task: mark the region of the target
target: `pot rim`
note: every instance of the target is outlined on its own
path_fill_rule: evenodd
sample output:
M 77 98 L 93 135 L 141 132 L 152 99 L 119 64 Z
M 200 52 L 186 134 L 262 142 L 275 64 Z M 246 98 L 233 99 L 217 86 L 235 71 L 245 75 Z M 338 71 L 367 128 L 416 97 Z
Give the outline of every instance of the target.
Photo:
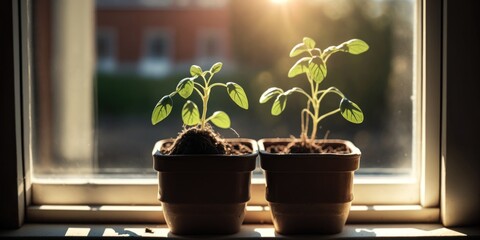
M 324 153 L 300 153 L 288 154 L 272 153 L 265 151 L 265 143 L 275 142 L 287 144 L 291 142 L 293 138 L 263 138 L 258 140 L 257 140 L 259 151 L 262 155 L 292 155 L 315 156 L 322 155 L 329 156 L 329 155 L 333 157 L 341 155 L 342 156 L 352 156 L 361 155 L 360 149 L 354 145 L 351 141 L 343 139 L 316 139 L 315 142 L 320 143 L 331 143 L 344 144 L 351 152 L 346 154 Z M 294 141 L 299 141 L 299 139 L 295 137 Z
M 256 166 L 256 160 L 258 156 L 258 145 L 256 140 L 244 138 L 226 138 L 226 142 L 236 142 L 249 143 L 252 148 L 252 153 L 248 154 L 238 155 L 214 154 L 192 154 L 170 155 L 162 154 L 159 150 L 161 145 L 172 140 L 173 139 L 164 139 L 157 141 L 152 151 L 153 163 L 153 168 L 159 172 L 189 172 L 193 173 L 204 172 L 208 172 L 212 173 L 217 172 L 250 172 L 254 170 Z
M 172 155 L 162 154 L 159 150 L 163 144 L 167 143 L 168 142 L 173 142 L 174 140 L 173 138 L 169 138 L 167 139 L 162 139 L 156 142 L 152 151 L 152 155 L 158 155 L 164 157 L 193 157 L 197 156 L 224 157 L 234 157 L 245 156 L 245 157 L 258 155 L 258 144 L 256 140 L 248 138 L 225 138 L 223 139 L 227 142 L 236 142 L 247 143 L 251 144 L 252 149 L 252 153 L 240 155 L 236 155 L 214 154 L 184 154 Z
M 267 138 L 258 140 L 259 148 L 260 164 L 261 168 L 267 172 L 302 173 L 329 172 L 343 172 L 345 173 L 354 171 L 358 169 L 361 155 L 360 150 L 351 142 L 347 140 L 337 139 L 318 140 L 318 142 L 325 142 L 341 144 L 345 144 L 351 151 L 351 153 L 344 154 L 328 153 L 291 153 L 287 154 L 277 153 L 272 153 L 265 151 L 265 144 L 263 143 L 270 142 L 268 143 L 277 142 L 287 144 L 293 140 L 290 138 Z

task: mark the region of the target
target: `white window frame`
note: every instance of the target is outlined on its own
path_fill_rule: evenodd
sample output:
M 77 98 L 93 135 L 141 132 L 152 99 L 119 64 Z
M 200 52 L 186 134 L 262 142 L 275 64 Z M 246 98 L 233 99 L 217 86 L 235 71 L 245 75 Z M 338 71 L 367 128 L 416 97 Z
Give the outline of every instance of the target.
M 440 222 L 439 200 L 440 192 L 439 188 L 441 111 L 441 77 L 442 61 L 438 54 L 442 51 L 441 41 L 442 3 L 435 1 L 420 1 L 422 11 L 420 12 L 422 26 L 429 26 L 425 30 L 417 29 L 417 33 L 422 33 L 421 38 L 422 51 L 418 61 L 423 67 L 418 71 L 422 96 L 422 118 L 417 120 L 422 124 L 420 135 L 423 143 L 420 150 L 421 160 L 417 169 L 423 174 L 419 185 L 410 179 L 401 179 L 386 181 L 380 184 L 362 178 L 355 181 L 355 198 L 348 222 Z M 156 199 L 157 187 L 156 180 L 131 179 L 127 180 L 100 180 L 96 179 L 82 180 L 78 179 L 64 180 L 40 180 L 32 178 L 28 158 L 32 156 L 29 144 L 30 134 L 29 111 L 28 104 L 23 110 L 23 136 L 18 132 L 18 138 L 23 139 L 25 162 L 25 182 L 26 204 L 26 215 L 29 221 L 56 222 L 98 222 L 120 221 L 164 223 L 160 205 Z M 270 222 L 270 215 L 265 198 L 265 182 L 260 179 L 252 179 L 252 198 L 247 209 L 246 223 Z M 29 103 L 31 90 L 28 83 L 30 79 L 29 68 L 21 68 L 23 81 L 22 98 L 24 104 Z M 28 66 L 29 51 L 22 51 L 22 66 Z M 26 36 L 29 21 L 21 21 L 22 36 Z M 28 7 L 28 1 L 22 1 L 21 10 L 23 19 L 27 16 L 25 7 Z M 22 38 L 22 49 L 27 49 L 29 39 Z M 20 101 L 15 104 L 19 110 Z M 20 156 L 18 161 L 23 161 Z

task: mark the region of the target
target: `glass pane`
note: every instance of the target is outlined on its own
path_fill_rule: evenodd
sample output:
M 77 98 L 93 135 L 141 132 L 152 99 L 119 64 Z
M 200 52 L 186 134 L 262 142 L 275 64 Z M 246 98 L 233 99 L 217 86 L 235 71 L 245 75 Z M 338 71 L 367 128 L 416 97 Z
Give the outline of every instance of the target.
M 288 71 L 297 59 L 289 57 L 289 50 L 305 36 L 312 38 L 322 50 L 356 37 L 365 41 L 370 45 L 369 51 L 358 56 L 342 53 L 332 56 L 328 63 L 328 75 L 321 87 L 335 86 L 363 109 L 365 122 L 358 125 L 347 122 L 339 114 L 331 116 L 321 122 L 317 138 L 342 138 L 352 140 L 363 152 L 359 174 L 410 173 L 415 163 L 416 129 L 417 97 L 416 48 L 416 2 L 412 0 L 220 0 L 213 1 L 193 0 L 172 1 L 100 0 L 72 1 L 52 0 L 32 0 L 33 78 L 33 161 L 35 175 L 60 175 L 132 173 L 144 177 L 154 177 L 151 154 L 155 142 L 160 139 L 175 137 L 182 128 L 180 110 L 185 100 L 175 95 L 172 115 L 157 125 L 152 126 L 150 119 L 153 108 L 162 96 L 171 92 L 180 79 L 190 76 L 189 69 L 193 63 L 207 70 L 214 62 L 224 62 L 223 70 L 215 76 L 213 81 L 238 83 L 244 87 L 249 99 L 250 110 L 243 110 L 230 101 L 226 92 L 215 89 L 210 102 L 209 111 L 224 110 L 231 116 L 232 129 L 215 129 L 225 138 L 241 137 L 257 139 L 269 137 L 298 137 L 300 132 L 300 111 L 307 103 L 303 96 L 294 94 L 289 97 L 285 111 L 279 116 L 270 115 L 271 103 L 259 105 L 258 100 L 263 91 L 272 86 L 288 89 L 295 85 L 307 89 L 307 81 L 300 76 L 293 79 L 287 77 Z M 338 106 L 339 99 L 329 95 L 325 102 L 325 108 Z

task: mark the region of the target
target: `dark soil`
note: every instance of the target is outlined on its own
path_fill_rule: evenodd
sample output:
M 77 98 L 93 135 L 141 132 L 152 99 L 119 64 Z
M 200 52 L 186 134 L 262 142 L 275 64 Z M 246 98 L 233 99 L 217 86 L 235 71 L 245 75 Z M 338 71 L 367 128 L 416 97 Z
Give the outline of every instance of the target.
M 279 153 L 283 154 L 292 153 L 330 153 L 343 154 L 350 153 L 350 150 L 346 146 L 341 144 L 337 145 L 331 144 L 317 144 L 315 143 L 311 144 L 301 141 L 295 140 L 286 145 L 281 144 L 268 146 L 266 150 L 271 153 Z
M 162 153 L 171 155 L 190 154 L 215 154 L 238 155 L 252 153 L 253 150 L 250 147 L 240 143 L 228 143 L 208 125 L 205 129 L 201 129 L 198 127 L 193 127 L 183 130 L 171 144 L 166 144 L 161 150 Z

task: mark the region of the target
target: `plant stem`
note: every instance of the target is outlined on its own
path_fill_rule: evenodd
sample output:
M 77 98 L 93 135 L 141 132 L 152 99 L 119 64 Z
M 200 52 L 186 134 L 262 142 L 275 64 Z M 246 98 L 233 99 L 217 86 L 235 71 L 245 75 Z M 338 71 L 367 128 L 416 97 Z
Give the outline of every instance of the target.
M 306 140 L 306 136 L 308 131 L 309 125 L 309 121 L 310 117 L 313 117 L 313 114 L 310 112 L 309 107 L 310 109 L 311 100 L 309 99 L 307 103 L 307 108 L 303 109 L 301 113 L 301 137 L 302 141 Z
M 314 104 L 314 116 L 312 120 L 312 131 L 310 139 L 310 142 L 313 143 L 316 137 L 316 134 L 318 129 L 318 125 L 319 121 L 316 119 L 318 119 L 319 111 L 319 106 L 320 102 L 317 102 L 317 104 Z M 316 105 L 318 106 L 315 106 Z
M 341 50 L 335 50 L 333 51 L 329 54 L 326 56 L 323 55 L 323 53 L 321 57 L 323 58 L 323 59 L 326 65 L 327 62 L 331 55 L 332 57 L 333 53 L 339 52 Z
M 206 125 L 206 122 L 207 108 L 210 92 L 209 82 L 212 76 L 210 76 L 209 80 L 206 80 L 204 76 L 202 74 L 203 81 L 204 79 L 205 86 L 203 87 L 204 93 L 202 97 L 202 101 L 203 105 L 202 107 L 201 124 L 201 130 L 204 130 Z
M 205 128 L 206 123 L 207 107 L 208 102 L 209 98 L 209 89 L 208 87 L 205 91 L 205 95 L 202 98 L 203 105 L 202 109 L 201 124 L 201 129 L 204 130 Z
M 319 116 L 320 103 L 321 99 L 320 101 L 317 97 L 317 95 L 319 84 L 312 79 L 307 75 L 308 76 L 311 87 L 311 96 L 312 100 L 311 102 L 314 112 L 312 117 L 310 111 L 310 116 L 312 119 L 312 131 L 309 144 L 311 144 L 314 142 L 318 128 L 318 122 L 317 120 Z M 307 134 L 305 131 L 305 135 Z M 309 105 L 306 106 L 309 107 Z
M 319 122 L 323 119 L 340 111 L 340 108 L 338 108 L 336 109 L 324 114 L 317 119 L 318 123 Z
M 222 83 L 214 83 L 208 87 L 210 87 L 210 89 L 217 86 L 227 87 L 226 84 Z
M 334 92 L 338 94 L 337 89 L 334 87 L 330 87 L 324 91 L 323 92 L 319 97 L 317 100 L 317 94 L 315 94 L 316 103 L 314 106 L 314 116 L 312 125 L 313 125 L 312 129 L 312 133 L 310 139 L 312 143 L 315 140 L 317 132 L 318 124 L 322 119 L 339 111 L 341 110 L 339 109 L 335 110 L 320 116 L 319 115 L 320 104 L 326 94 L 330 92 Z

